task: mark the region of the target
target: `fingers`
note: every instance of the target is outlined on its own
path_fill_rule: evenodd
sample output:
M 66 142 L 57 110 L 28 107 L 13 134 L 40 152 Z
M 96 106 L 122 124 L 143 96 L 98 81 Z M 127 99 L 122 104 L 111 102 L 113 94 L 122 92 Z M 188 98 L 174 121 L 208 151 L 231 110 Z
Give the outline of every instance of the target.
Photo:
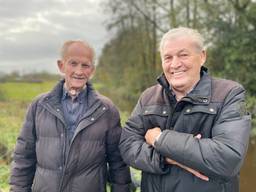
M 201 139 L 202 135 L 201 134 L 197 134 L 195 137 L 195 138 L 200 139 Z
M 206 176 L 202 174 L 198 171 L 195 170 L 191 168 L 181 164 L 169 158 L 165 158 L 165 159 L 168 164 L 180 166 L 178 167 L 182 168 L 187 171 L 199 178 L 205 181 L 209 181 L 209 178 Z
M 177 165 L 177 162 L 169 158 L 167 158 L 165 159 L 168 164 Z
M 194 175 L 199 178 L 205 181 L 209 181 L 209 178 L 208 177 L 193 169 L 182 165 L 182 168 L 186 170 Z M 179 164 L 178 166 L 180 166 Z
M 178 167 L 182 168 L 187 171 L 199 178 L 205 181 L 209 181 L 209 178 L 206 176 L 202 174 L 198 171 L 195 170 L 191 168 L 181 164 L 169 158 L 165 158 L 165 159 L 168 164 L 180 166 Z M 198 134 L 194 137 L 197 139 L 201 139 L 202 135 L 200 134 Z
M 147 142 L 148 144 L 153 146 L 153 145 L 155 141 L 155 140 L 160 133 L 161 133 L 161 129 L 158 127 L 154 127 L 156 128 L 148 129 L 145 135 L 146 144 Z

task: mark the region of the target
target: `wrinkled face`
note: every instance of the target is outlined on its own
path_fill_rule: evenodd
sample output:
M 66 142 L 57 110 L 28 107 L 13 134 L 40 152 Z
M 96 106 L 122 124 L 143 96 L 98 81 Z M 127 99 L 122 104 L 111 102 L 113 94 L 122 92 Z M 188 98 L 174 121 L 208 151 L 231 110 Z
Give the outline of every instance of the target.
M 80 43 L 74 43 L 69 46 L 63 59 L 58 61 L 58 66 L 60 71 L 64 74 L 65 78 L 65 82 L 68 89 L 71 90 L 69 89 L 81 90 L 92 75 L 94 71 L 94 67 L 92 63 L 93 55 L 92 51 L 87 47 Z
M 205 51 L 200 51 L 192 40 L 187 37 L 179 37 L 174 39 L 168 40 L 164 43 L 161 53 L 163 71 L 169 83 L 174 91 L 182 93 L 186 93 L 190 91 L 193 87 L 200 79 L 200 70 L 206 59 L 206 55 Z

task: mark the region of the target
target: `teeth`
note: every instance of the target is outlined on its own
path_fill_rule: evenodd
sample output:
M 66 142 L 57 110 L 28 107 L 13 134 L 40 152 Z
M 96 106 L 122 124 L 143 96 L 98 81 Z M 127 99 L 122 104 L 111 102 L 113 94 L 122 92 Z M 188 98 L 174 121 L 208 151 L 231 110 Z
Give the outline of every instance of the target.
M 182 71 L 178 71 L 176 72 L 172 72 L 172 74 L 180 74 L 184 72 Z
M 80 80 L 85 79 L 81 77 L 72 77 L 75 79 L 79 79 Z

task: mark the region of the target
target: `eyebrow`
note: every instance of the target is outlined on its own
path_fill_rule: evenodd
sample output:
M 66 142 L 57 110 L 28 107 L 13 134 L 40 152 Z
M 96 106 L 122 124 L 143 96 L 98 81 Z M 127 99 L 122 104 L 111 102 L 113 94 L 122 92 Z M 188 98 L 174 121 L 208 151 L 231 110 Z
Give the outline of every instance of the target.
M 174 55 L 176 54 L 180 54 L 182 52 L 188 52 L 189 54 L 190 51 L 184 48 L 182 49 L 177 51 Z M 165 56 L 169 56 L 173 54 L 166 53 L 166 54 L 163 55 Z
M 184 49 L 179 50 L 177 53 L 185 52 L 189 52 L 189 50 L 188 50 L 184 48 Z

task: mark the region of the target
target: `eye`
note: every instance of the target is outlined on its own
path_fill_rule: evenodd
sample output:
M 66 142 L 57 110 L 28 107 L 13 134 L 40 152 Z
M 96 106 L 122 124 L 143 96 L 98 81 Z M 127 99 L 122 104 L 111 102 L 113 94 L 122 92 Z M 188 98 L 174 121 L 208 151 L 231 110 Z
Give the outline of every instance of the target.
M 186 58 L 190 55 L 187 53 L 180 53 L 178 56 L 181 58 Z
M 166 56 L 165 58 L 164 56 L 164 61 L 168 62 L 169 61 L 172 59 L 172 56 Z
M 88 69 L 92 67 L 92 65 L 85 63 L 80 64 L 82 65 L 82 68 Z
M 69 64 L 74 67 L 78 65 L 79 64 L 75 61 L 70 61 Z

